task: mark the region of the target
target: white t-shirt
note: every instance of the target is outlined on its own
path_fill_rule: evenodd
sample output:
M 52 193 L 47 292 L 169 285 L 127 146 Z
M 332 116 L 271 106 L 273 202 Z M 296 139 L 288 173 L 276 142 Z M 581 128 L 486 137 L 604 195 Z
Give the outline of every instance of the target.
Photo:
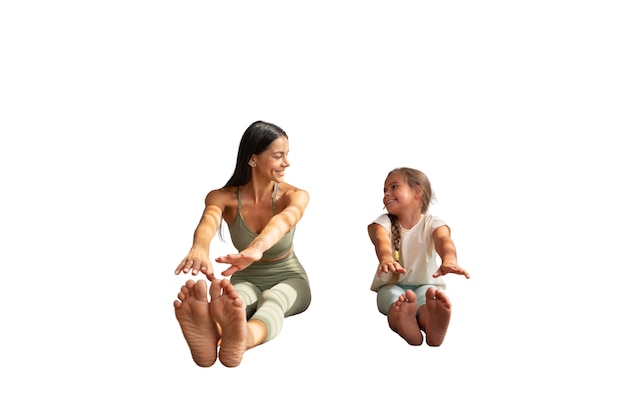
M 438 286 L 442 289 L 446 288 L 445 282 L 441 276 L 436 278 L 432 277 L 439 267 L 438 255 L 435 250 L 433 238 L 433 232 L 439 227 L 447 224 L 441 219 L 428 213 L 422 214 L 418 223 L 410 229 L 401 228 L 400 255 L 399 263 L 406 269 L 406 274 L 384 273 L 379 277 L 376 271 L 371 287 L 371 291 L 376 291 L 385 284 L 393 283 L 416 286 L 430 284 Z M 391 241 L 391 222 L 388 214 L 382 214 L 373 222 L 383 226 L 388 233 Z

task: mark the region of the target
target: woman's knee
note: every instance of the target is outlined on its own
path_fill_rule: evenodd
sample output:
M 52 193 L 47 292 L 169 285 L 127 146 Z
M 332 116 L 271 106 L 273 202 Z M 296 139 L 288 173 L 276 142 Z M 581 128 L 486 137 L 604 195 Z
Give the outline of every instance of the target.
M 309 307 L 311 300 L 311 292 L 307 282 L 300 280 L 289 280 L 280 283 L 270 289 L 263 292 L 261 296 L 261 300 L 272 300 L 279 305 L 282 309 L 285 317 L 301 313 Z
M 247 319 L 250 319 L 251 315 L 256 311 L 259 299 L 261 295 L 261 290 L 257 287 L 251 283 L 247 282 L 239 282 L 233 285 L 233 286 L 238 295 L 244 303 L 247 316 Z

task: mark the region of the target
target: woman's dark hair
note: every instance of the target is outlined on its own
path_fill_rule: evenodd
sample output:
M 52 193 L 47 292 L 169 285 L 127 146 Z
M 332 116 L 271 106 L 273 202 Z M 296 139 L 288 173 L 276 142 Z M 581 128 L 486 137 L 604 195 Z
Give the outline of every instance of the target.
M 224 187 L 233 186 L 242 186 L 248 183 L 251 178 L 251 168 L 248 163 L 252 155 L 259 154 L 268 149 L 271 143 L 279 137 L 289 138 L 285 131 L 276 125 L 262 121 L 256 121 L 249 126 L 243 134 L 239 147 L 235 168 L 231 177 L 227 182 Z
M 280 137 L 284 137 L 288 139 L 286 132 L 281 128 L 274 124 L 262 121 L 256 121 L 249 126 L 244 132 L 240 142 L 235 168 L 231 177 L 223 187 L 236 186 L 242 186 L 248 183 L 251 178 L 251 169 L 249 162 L 252 155 L 259 154 L 268 149 L 272 142 Z M 219 237 L 224 242 L 223 233 L 223 217 L 219 228 Z

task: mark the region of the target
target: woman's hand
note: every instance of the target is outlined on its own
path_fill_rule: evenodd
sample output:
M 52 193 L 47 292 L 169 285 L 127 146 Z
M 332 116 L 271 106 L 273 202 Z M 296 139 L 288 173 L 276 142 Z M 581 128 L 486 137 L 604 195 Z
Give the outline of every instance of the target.
M 205 274 L 208 280 L 212 280 L 215 278 L 213 268 L 207 252 L 200 250 L 192 249 L 186 257 L 181 262 L 175 270 L 176 276 L 182 272 L 186 274 L 190 272 L 194 276 L 201 272 L 201 273 Z
M 221 263 L 228 264 L 232 265 L 228 269 L 221 273 L 224 276 L 229 276 L 236 272 L 244 269 L 262 258 L 263 253 L 257 250 L 247 249 L 237 254 L 231 254 L 224 256 L 217 257 L 215 261 Z

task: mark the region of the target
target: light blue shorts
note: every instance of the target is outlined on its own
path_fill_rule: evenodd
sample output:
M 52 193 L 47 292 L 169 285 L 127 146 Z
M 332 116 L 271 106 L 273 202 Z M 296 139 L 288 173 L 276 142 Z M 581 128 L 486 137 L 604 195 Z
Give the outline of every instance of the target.
M 410 289 L 416 294 L 418 307 L 422 306 L 426 301 L 426 292 L 428 288 L 437 288 L 437 286 L 428 284 L 419 286 L 409 285 L 388 284 L 380 287 L 377 291 L 377 304 L 379 311 L 386 316 L 390 308 L 406 290 Z

